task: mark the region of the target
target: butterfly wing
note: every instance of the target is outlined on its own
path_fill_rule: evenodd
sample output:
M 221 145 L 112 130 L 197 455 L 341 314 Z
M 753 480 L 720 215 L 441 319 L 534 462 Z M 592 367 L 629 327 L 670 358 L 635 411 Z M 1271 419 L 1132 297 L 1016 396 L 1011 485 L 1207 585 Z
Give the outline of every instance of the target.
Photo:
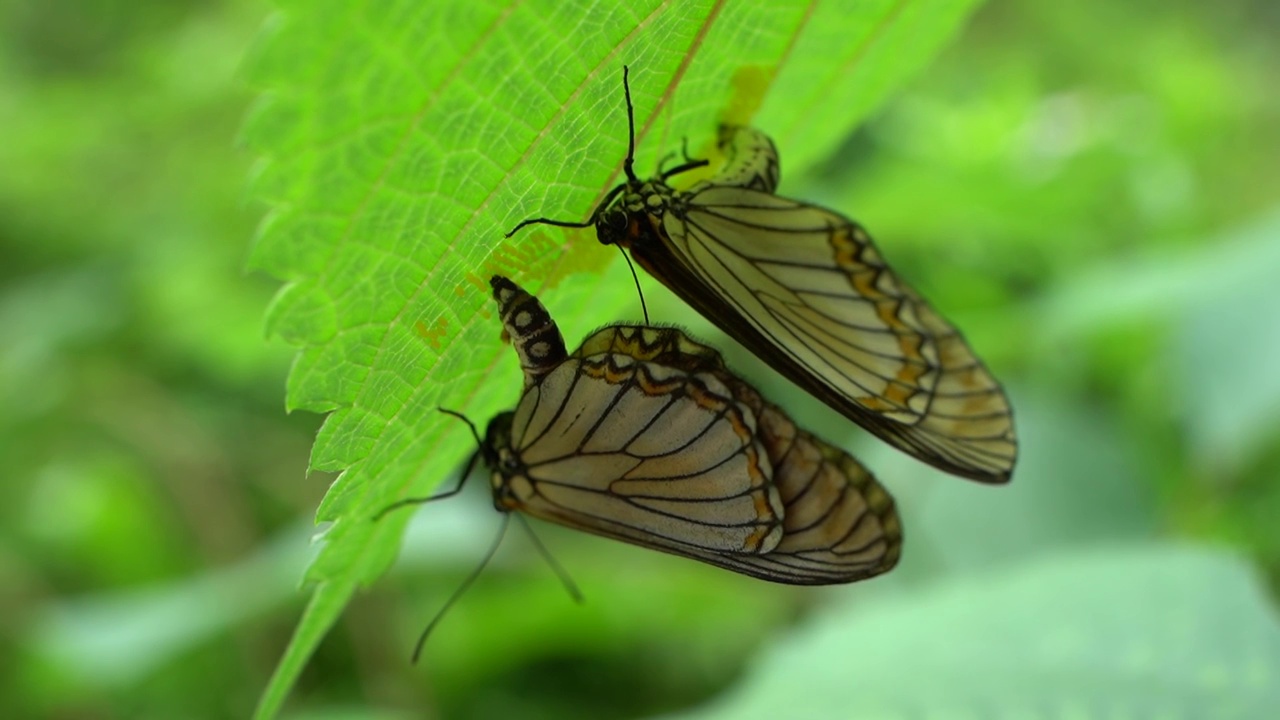
M 901 555 L 902 529 L 892 497 L 854 457 L 797 428 L 784 411 L 763 401 L 755 390 L 740 381 L 734 392 L 745 404 L 758 409 L 759 433 L 774 466 L 774 483 L 778 487 L 785 510 L 784 530 L 781 542 L 771 552 L 757 556 L 734 558 L 742 572 L 772 581 L 808 585 L 844 583 L 865 579 L 892 570 Z
M 618 353 L 642 362 L 651 362 L 678 369 L 690 374 L 704 372 L 716 374 L 722 382 L 727 379 L 722 375 L 728 371 L 719 352 L 690 338 L 677 328 L 635 325 L 611 325 L 597 331 L 585 340 L 572 356 L 582 358 L 601 353 Z
M 755 419 L 750 410 L 735 401 L 725 385 L 711 375 L 690 375 L 676 369 L 637 361 L 624 355 L 608 353 L 567 360 L 526 392 L 514 413 L 510 434 L 511 455 L 518 459 L 515 470 L 495 469 L 493 480 L 498 505 L 554 522 L 639 545 L 701 559 L 712 553 L 759 553 L 771 551 L 780 541 L 782 508 L 766 452 L 755 434 Z
M 891 496 L 860 463 L 846 453 L 797 428 L 781 409 L 766 402 L 751 386 L 726 369 L 718 351 L 693 340 L 676 328 L 616 325 L 595 332 L 577 352 L 612 352 L 661 365 L 714 374 L 757 419 L 755 432 L 771 462 L 773 484 L 778 488 L 784 509 L 782 539 L 770 552 L 755 554 L 719 554 L 701 559 L 761 579 L 791 584 L 814 585 L 852 582 L 886 572 L 896 564 L 901 552 L 901 526 Z
M 1002 389 L 970 349 L 961 335 L 888 268 L 862 227 L 834 212 L 748 188 L 702 183 L 691 190 L 682 208 L 669 209 L 644 238 L 631 243 L 632 256 L 654 276 L 797 384 L 886 441 L 948 472 L 987 482 L 1007 482 L 1017 455 L 1010 407 Z

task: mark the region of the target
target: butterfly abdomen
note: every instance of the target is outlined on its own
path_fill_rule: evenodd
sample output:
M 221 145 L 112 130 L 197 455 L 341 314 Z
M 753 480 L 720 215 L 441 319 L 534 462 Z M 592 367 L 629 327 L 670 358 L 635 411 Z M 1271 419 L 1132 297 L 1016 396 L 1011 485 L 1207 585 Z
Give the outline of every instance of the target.
M 494 276 L 490 281 L 494 297 L 499 306 L 499 313 L 503 328 L 504 339 L 510 339 L 520 359 L 527 387 L 562 363 L 567 356 L 564 340 L 557 326 L 541 302 L 505 277 Z
M 720 125 L 717 145 L 726 156 L 726 163 L 709 182 L 713 184 L 748 188 L 767 193 L 774 193 L 780 181 L 780 165 L 778 153 L 771 139 L 763 133 L 750 127 L 731 125 Z

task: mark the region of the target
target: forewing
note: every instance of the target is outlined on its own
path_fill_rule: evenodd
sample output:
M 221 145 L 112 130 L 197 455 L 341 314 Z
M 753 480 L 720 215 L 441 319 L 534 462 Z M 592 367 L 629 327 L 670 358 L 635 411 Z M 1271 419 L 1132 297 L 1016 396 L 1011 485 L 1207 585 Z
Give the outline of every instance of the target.
M 782 532 L 782 507 L 766 452 L 755 434 L 755 415 L 735 400 L 720 380 L 708 374 L 692 375 L 613 352 L 569 359 L 525 394 L 513 418 L 512 449 L 523 465 L 522 472 L 503 479 L 515 499 L 514 507 L 537 517 L 627 542 L 703 559 L 707 553 L 765 553 L 777 546 Z
M 715 349 L 694 341 L 677 328 L 640 325 L 624 325 L 618 324 L 600 329 L 584 340 L 581 346 L 573 353 L 574 357 L 586 357 L 600 353 L 619 353 L 639 361 L 652 362 L 681 370 L 687 373 L 709 372 L 713 374 L 726 371 L 722 357 Z
M 702 184 L 692 190 L 684 208 L 665 212 L 658 245 L 634 242 L 632 254 L 657 277 L 762 358 L 823 401 L 888 442 L 948 472 L 987 482 L 1007 481 L 1017 455 L 1010 408 L 1003 391 L 956 330 L 890 270 L 860 226 L 831 211 L 747 188 Z

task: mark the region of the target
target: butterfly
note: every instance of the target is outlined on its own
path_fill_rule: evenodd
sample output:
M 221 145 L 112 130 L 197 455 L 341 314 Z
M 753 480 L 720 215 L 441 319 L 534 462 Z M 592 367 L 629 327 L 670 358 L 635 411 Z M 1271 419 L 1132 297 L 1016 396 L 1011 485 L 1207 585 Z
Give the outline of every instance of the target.
M 490 281 L 504 329 L 519 357 L 524 376 L 524 390 L 514 410 L 499 414 L 488 424 L 479 452 L 489 470 L 495 506 L 602 536 L 690 558 L 764 580 L 801 585 L 848 583 L 886 572 L 896 564 L 901 550 L 901 526 L 891 496 L 855 458 L 797 427 L 784 412 L 727 369 L 719 353 L 671 327 L 614 324 L 592 334 L 570 355 L 554 322 L 540 302 L 507 278 L 496 276 Z
M 502 541 L 510 516 L 520 513 L 590 533 L 692 559 L 760 579 L 797 586 L 850 583 L 892 570 L 901 555 L 902 529 L 892 497 L 856 459 L 798 427 L 745 381 L 728 371 L 718 351 L 694 341 L 677 328 L 616 324 L 594 332 L 570 355 L 558 327 L 540 301 L 503 276 L 494 276 L 490 282 L 503 328 L 501 337 L 513 345 L 523 370 L 523 390 L 514 410 L 495 415 L 482 437 L 465 415 L 441 409 L 467 423 L 478 445 L 455 488 L 431 497 L 402 499 L 381 510 L 375 520 L 398 508 L 457 495 L 478 458 L 488 467 L 494 504 L 505 519 L 491 549 L 420 635 L 412 656 L 415 663 L 432 629 L 477 578 Z M 532 534 L 536 545 L 577 600 L 582 595 Z
M 724 331 L 803 389 L 888 443 L 944 471 L 986 483 L 1008 482 L 1018 453 L 1011 408 L 1003 390 L 955 328 L 891 270 L 861 225 L 831 210 L 773 194 L 780 180 L 779 154 L 768 136 L 752 128 L 722 125 L 717 142 L 727 160 L 717 174 L 682 191 L 668 185 L 670 178 L 710 163 L 685 156 L 683 163 L 643 181 L 634 173 L 635 128 L 627 68 L 623 70 L 629 133 L 628 153 L 622 166 L 627 180 L 609 191 L 585 223 L 536 217 L 519 223 L 506 237 L 527 226 L 594 227 L 600 243 L 626 248 L 638 264 Z

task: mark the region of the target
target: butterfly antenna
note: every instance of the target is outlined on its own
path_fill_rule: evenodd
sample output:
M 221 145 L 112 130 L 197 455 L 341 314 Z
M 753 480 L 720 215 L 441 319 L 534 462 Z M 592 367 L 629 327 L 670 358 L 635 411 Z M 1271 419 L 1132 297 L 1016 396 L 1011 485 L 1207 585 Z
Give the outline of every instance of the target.
M 577 604 L 583 604 L 585 599 L 579 588 L 566 571 L 556 560 L 539 538 L 523 515 L 517 515 L 518 520 L 524 528 L 536 549 L 556 574 L 568 593 Z
M 421 633 L 415 645 L 412 657 L 412 663 L 416 664 L 427 639 L 431 633 L 445 615 L 460 598 L 465 594 L 478 578 L 497 551 L 501 544 L 509 524 L 510 514 L 504 514 L 501 526 L 494 541 L 480 563 L 454 592 Z
M 624 161 L 624 171 L 629 181 L 638 182 L 638 179 L 634 172 L 635 130 L 633 105 L 629 85 L 629 67 L 624 64 L 624 90 L 628 119 L 629 142 L 627 155 Z
M 633 264 L 630 258 L 619 244 L 618 248 L 625 260 L 633 277 L 633 281 L 637 290 L 646 326 L 650 324 L 649 316 L 644 296 Z
M 547 218 L 533 218 L 522 221 L 510 231 L 504 234 L 504 238 L 509 239 L 517 232 L 528 225 L 540 224 L 566 228 L 576 228 L 578 229 L 592 227 L 594 223 L 594 218 L 585 222 L 564 221 Z
M 566 228 L 581 229 L 594 226 L 602 209 L 608 207 L 616 196 L 631 183 L 638 183 L 639 180 L 634 171 L 635 137 L 634 110 L 629 85 L 629 67 L 624 65 L 624 91 L 628 120 L 628 149 L 623 168 L 629 183 L 616 186 L 607 194 L 587 221 L 583 222 L 565 221 L 542 217 L 527 219 L 521 222 L 503 236 L 508 239 L 527 226 L 537 224 Z
M 483 449 L 484 443 L 480 436 L 474 423 L 466 416 L 456 411 L 438 406 L 437 411 L 443 414 L 459 419 L 465 423 L 473 436 L 478 448 Z
M 477 451 L 471 455 L 456 486 L 449 490 L 432 496 L 408 498 L 395 502 L 384 508 L 373 517 L 372 521 L 376 522 L 392 511 L 411 505 L 417 505 L 444 499 L 457 494 L 462 490 L 484 448 L 484 444 L 473 422 L 464 415 L 455 411 L 443 408 L 436 408 L 440 412 L 461 419 L 468 426 L 478 447 Z

